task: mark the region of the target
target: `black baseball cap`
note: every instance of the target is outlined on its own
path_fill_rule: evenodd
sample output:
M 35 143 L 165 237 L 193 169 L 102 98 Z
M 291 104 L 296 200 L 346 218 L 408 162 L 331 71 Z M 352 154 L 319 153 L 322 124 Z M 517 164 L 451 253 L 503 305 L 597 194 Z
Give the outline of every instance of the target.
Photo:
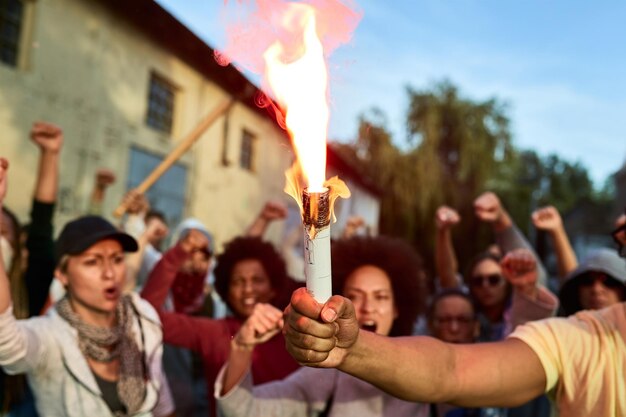
M 60 234 L 55 243 L 55 253 L 57 263 L 63 255 L 76 255 L 81 253 L 99 241 L 106 239 L 113 239 L 119 242 L 125 252 L 134 252 L 138 250 L 138 245 L 136 241 L 132 236 L 120 231 L 105 219 L 99 216 L 85 216 L 74 220 L 66 224 Z

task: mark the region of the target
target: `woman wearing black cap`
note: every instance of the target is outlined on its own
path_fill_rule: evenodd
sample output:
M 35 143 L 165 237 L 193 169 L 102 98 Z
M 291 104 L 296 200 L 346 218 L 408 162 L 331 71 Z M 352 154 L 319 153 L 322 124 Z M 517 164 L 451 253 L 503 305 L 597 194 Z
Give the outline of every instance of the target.
M 158 316 L 149 304 L 136 296 L 123 296 L 121 291 L 125 276 L 124 252 L 136 251 L 136 241 L 100 217 L 88 216 L 72 221 L 65 226 L 56 243 L 57 268 L 54 275 L 65 286 L 67 293 L 46 316 L 18 321 L 13 315 L 9 284 L 4 265 L 0 261 L 0 364 L 8 374 L 26 373 L 34 393 L 39 414 L 49 416 L 161 416 L 171 414 L 173 410 L 168 388 L 163 379 L 161 365 L 162 337 Z M 0 158 L 0 206 L 6 193 L 6 178 L 8 163 Z

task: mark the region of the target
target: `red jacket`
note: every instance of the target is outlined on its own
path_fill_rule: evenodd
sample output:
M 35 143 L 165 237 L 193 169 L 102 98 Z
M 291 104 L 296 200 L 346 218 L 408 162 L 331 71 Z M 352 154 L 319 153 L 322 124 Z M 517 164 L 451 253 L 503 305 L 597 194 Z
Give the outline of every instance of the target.
M 159 313 L 163 328 L 164 342 L 170 344 L 190 349 L 201 354 L 207 386 L 207 394 L 212 414 L 216 415 L 215 403 L 213 390 L 215 381 L 219 370 L 228 359 L 230 351 L 230 342 L 232 338 L 238 331 L 243 322 L 239 319 L 232 317 L 217 320 L 163 311 L 162 306 L 173 283 L 176 278 L 178 270 L 188 255 L 177 245 L 165 253 L 151 273 L 141 293 L 142 297 L 152 304 Z M 280 333 L 268 341 L 254 348 L 252 360 L 252 374 L 254 383 L 259 384 L 284 378 L 298 368 L 299 366 L 286 350 L 283 337 Z

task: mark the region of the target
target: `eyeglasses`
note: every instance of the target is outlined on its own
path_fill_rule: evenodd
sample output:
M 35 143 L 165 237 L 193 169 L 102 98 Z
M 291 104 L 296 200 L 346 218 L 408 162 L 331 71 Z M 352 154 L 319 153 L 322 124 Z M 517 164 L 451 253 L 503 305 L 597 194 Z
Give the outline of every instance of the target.
M 611 233 L 613 240 L 617 243 L 618 247 L 618 252 L 621 257 L 626 257 L 626 223 L 616 229 Z
M 592 286 L 598 281 L 606 287 L 609 288 L 614 289 L 624 286 L 621 282 L 603 273 L 588 273 L 583 275 L 578 279 L 579 285 L 584 287 L 588 287 Z
M 434 322 L 438 325 L 448 326 L 455 322 L 461 325 L 468 325 L 475 321 L 475 318 L 471 316 L 442 316 L 434 318 Z
M 471 277 L 470 283 L 472 287 L 483 287 L 487 285 L 492 287 L 501 284 L 503 279 L 502 275 L 498 274 L 490 274 L 486 275 L 478 275 Z

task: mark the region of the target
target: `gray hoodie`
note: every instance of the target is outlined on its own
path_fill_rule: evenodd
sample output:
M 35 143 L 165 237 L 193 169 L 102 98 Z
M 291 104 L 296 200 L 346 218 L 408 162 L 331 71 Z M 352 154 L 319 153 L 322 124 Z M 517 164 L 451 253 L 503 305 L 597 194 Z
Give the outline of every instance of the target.
M 622 283 L 626 287 L 626 260 L 620 257 L 614 249 L 602 248 L 594 251 L 581 262 L 578 267 L 567 276 L 559 295 L 562 308 L 565 315 L 571 315 L 583 309 L 580 303 L 578 292 L 581 277 L 587 273 L 592 272 L 601 272 Z

